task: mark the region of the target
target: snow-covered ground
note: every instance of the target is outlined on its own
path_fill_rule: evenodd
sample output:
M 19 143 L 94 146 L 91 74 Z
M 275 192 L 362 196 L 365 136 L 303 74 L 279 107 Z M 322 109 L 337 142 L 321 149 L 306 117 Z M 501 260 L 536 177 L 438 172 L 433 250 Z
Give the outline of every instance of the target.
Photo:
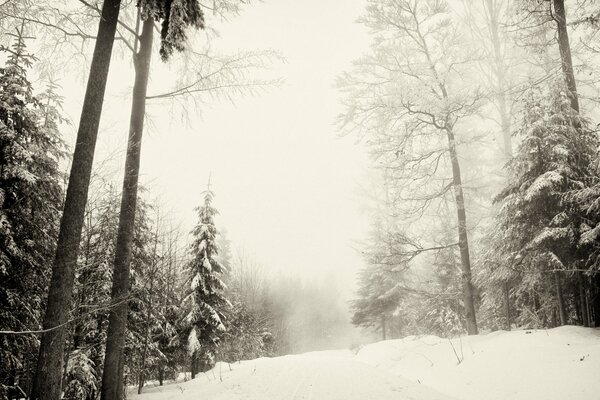
M 234 364 L 231 372 L 227 364 L 219 365 L 212 371 L 199 375 L 192 381 L 171 384 L 160 387 L 150 387 L 143 389 L 148 392 L 139 396 L 129 394 L 128 399 L 145 400 L 283 400 L 399 400 L 453 400 L 424 386 L 393 375 L 387 372 L 356 360 L 352 352 L 343 350 L 310 353 L 269 359 L 265 358 Z
M 551 400 L 555 399 L 596 400 L 600 397 L 600 330 L 576 327 L 563 327 L 555 329 L 502 332 L 450 340 L 433 336 L 415 337 L 386 341 L 364 346 L 356 355 L 347 350 L 318 352 L 269 359 L 265 358 L 247 361 L 235 365 L 220 364 L 212 371 L 200 375 L 193 381 L 173 383 L 160 387 L 149 385 L 141 396 L 129 395 L 129 399 L 150 400 L 190 400 L 194 399 L 229 400 L 276 400 L 310 399 L 317 400 L 385 400 L 389 399 L 404 400 Z
M 546 330 L 521 330 L 509 332 L 501 331 L 479 336 L 464 337 L 450 341 L 433 336 L 413 337 L 376 343 L 362 348 L 357 355 L 357 359 L 381 369 L 420 383 L 461 400 L 562 400 L 566 399 L 581 400 L 600 400 L 600 330 L 571 326 Z

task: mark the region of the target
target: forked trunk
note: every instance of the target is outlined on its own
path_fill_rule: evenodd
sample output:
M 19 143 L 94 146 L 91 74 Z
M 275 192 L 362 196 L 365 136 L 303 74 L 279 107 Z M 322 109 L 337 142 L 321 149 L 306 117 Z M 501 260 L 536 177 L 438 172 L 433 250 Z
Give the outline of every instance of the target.
M 137 200 L 139 169 L 144 117 L 145 113 L 145 101 L 147 89 L 152 48 L 153 30 L 153 20 L 149 18 L 143 23 L 139 53 L 134 55 L 135 78 L 133 92 L 131 118 L 125 165 L 123 189 L 115 254 L 113 281 L 111 297 L 113 306 L 110 313 L 101 392 L 101 400 L 121 400 L 118 395 L 119 385 L 119 364 L 122 357 L 125 342 L 128 306 L 130 266 Z
M 75 146 L 67 189 L 63 214 L 60 225 L 57 245 L 43 326 L 46 331 L 42 336 L 37 366 L 33 381 L 31 400 L 60 400 L 66 332 L 66 325 L 71 307 L 75 270 L 79 247 L 99 125 L 121 1 L 117 0 L 105 0 L 102 8 L 97 37 L 90 69 Z

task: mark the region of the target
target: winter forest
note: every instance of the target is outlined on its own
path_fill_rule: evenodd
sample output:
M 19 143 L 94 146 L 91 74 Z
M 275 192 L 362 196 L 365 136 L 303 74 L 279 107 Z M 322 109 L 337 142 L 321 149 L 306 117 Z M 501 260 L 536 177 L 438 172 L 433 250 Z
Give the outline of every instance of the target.
M 249 399 L 406 399 L 467 400 L 598 399 L 600 353 L 600 3 L 593 0 L 269 0 L 0 0 L 0 400 Z

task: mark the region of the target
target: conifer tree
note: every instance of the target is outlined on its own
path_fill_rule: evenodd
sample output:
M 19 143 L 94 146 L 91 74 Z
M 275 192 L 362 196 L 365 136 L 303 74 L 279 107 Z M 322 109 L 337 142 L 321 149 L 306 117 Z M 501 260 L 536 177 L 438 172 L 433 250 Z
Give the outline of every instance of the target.
M 577 204 L 573 202 L 572 194 L 589 188 L 590 178 L 596 175 L 594 160 L 597 156 L 598 137 L 587 128 L 587 123 L 572 106 L 570 91 L 560 78 L 553 86 L 545 90 L 533 89 L 529 93 L 519 131 L 521 142 L 515 157 L 509 164 L 510 184 L 496 197 L 501 206 L 497 219 L 498 230 L 495 234 L 493 251 L 494 255 L 488 264 L 487 283 L 493 286 L 493 281 L 500 279 L 518 280 L 518 284 L 513 291 L 521 319 L 517 323 L 532 325 L 562 325 L 569 322 L 565 287 L 578 277 L 587 255 L 580 251 L 582 241 L 589 233 L 589 226 L 582 219 Z M 485 296 L 493 296 L 494 291 L 487 291 Z
M 41 95 L 36 96 L 27 75 L 27 70 L 35 60 L 34 56 L 28 53 L 21 28 L 16 32 L 14 45 L 0 49 L 8 57 L 5 66 L 0 69 L 0 325 L 3 330 L 20 331 L 39 330 L 46 289 L 50 271 L 48 261 L 52 256 L 55 247 L 60 210 L 63 199 L 62 183 L 63 177 L 58 164 L 64 155 L 65 147 L 59 132 L 59 126 L 62 121 L 59 113 L 60 99 L 55 93 L 53 84 Z M 19 387 L 17 370 L 31 366 L 37 345 L 33 336 L 21 334 L 0 334 L 0 398 L 9 387 Z
M 191 258 L 187 265 L 188 277 L 191 292 L 184 298 L 183 306 L 186 311 L 184 319 L 186 327 L 184 332 L 187 338 L 187 349 L 191 359 L 191 366 L 192 378 L 196 372 L 207 370 L 216 362 L 217 350 L 225 331 L 224 318 L 226 308 L 230 306 L 229 301 L 224 297 L 225 286 L 222 280 L 224 268 L 217 258 L 219 252 L 216 241 L 218 233 L 214 223 L 214 218 L 218 212 L 212 205 L 214 195 L 209 187 L 204 193 L 204 204 L 197 208 L 198 216 L 198 225 L 191 231 L 194 239 L 189 250 Z
M 372 243 L 365 253 L 366 266 L 359 272 L 359 281 L 358 298 L 350 303 L 353 314 L 352 323 L 358 326 L 367 327 L 375 327 L 381 331 L 383 340 L 387 338 L 386 323 L 399 308 L 404 294 L 402 290 L 403 274 L 406 268 L 406 260 L 396 252 L 396 238 L 393 230 L 384 228 L 379 220 L 377 221 L 371 233 L 370 243 Z

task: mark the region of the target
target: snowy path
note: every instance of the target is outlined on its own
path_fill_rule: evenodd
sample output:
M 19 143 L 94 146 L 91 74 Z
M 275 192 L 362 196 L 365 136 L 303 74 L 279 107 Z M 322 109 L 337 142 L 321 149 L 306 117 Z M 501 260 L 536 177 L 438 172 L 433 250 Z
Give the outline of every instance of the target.
M 130 395 L 129 399 L 150 400 L 190 400 L 194 399 L 229 400 L 358 400 L 450 400 L 450 398 L 418 384 L 390 374 L 356 360 L 349 351 L 329 351 L 267 359 L 253 360 L 234 365 L 231 372 L 226 364 L 221 367 L 222 383 L 219 378 L 219 366 L 215 371 L 200 375 L 193 381 L 171 384 L 161 387 L 145 387 L 146 393 L 139 396 Z

